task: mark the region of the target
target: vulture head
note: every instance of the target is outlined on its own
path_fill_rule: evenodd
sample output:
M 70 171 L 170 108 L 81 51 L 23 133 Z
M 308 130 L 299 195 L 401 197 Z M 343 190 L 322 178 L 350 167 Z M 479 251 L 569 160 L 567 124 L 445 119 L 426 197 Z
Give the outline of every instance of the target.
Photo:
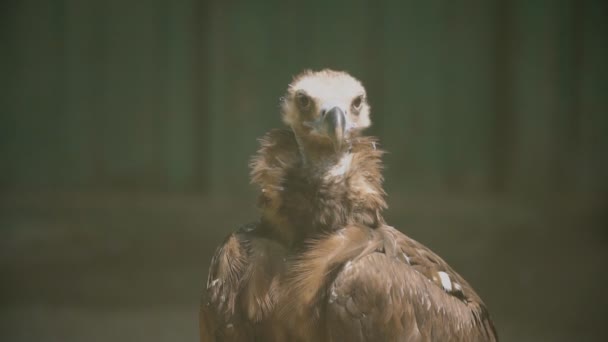
M 305 160 L 312 160 L 316 162 L 327 158 L 332 159 L 338 157 L 349 150 L 353 138 L 359 135 L 362 130 L 370 126 L 370 107 L 367 101 L 365 89 L 359 81 L 346 73 L 329 70 L 323 70 L 318 72 L 306 71 L 295 77 L 289 87 L 282 106 L 282 115 L 284 123 L 291 127 L 295 135 L 299 146 Z
M 298 243 L 318 232 L 338 229 L 348 224 L 360 224 L 375 228 L 383 222 L 381 213 L 386 207 L 382 185 L 382 151 L 376 147 L 376 138 L 360 134 L 370 125 L 370 109 L 364 88 L 360 82 L 347 73 L 327 70 L 306 71 L 296 76 L 288 88 L 282 104 L 282 118 L 288 129 L 272 130 L 260 139 L 261 146 L 251 163 L 251 180 L 262 189 L 258 203 L 262 211 L 263 220 L 288 243 Z

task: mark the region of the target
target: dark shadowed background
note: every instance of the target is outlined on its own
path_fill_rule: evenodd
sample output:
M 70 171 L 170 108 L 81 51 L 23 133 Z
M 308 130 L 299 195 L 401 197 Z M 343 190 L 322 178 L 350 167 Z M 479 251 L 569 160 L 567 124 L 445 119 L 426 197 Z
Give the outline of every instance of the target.
M 438 252 L 473 284 L 489 307 L 503 341 L 600 341 L 605 334 L 608 232 L 608 2 L 599 0 L 391 1 L 232 1 L 4 0 L 0 5 L 0 278 L 0 337 L 5 341 L 197 341 L 197 307 L 212 252 L 226 234 L 256 217 L 255 190 L 248 182 L 248 161 L 264 131 L 280 126 L 278 102 L 292 76 L 306 68 L 332 68 L 349 71 L 365 83 L 372 106 L 373 129 L 386 150 L 386 188 L 389 194 L 388 222 Z

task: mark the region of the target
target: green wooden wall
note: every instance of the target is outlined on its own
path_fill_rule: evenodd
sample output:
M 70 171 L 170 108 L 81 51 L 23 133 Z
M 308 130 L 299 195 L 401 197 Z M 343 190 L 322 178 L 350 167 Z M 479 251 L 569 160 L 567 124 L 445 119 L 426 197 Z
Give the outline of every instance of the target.
M 249 190 L 247 163 L 256 146 L 255 139 L 271 128 L 279 126 L 278 101 L 293 75 L 304 69 L 328 67 L 347 70 L 362 80 L 368 89 L 374 123 L 371 133 L 378 135 L 389 153 L 386 158 L 389 193 L 413 192 L 526 194 L 608 194 L 608 7 L 605 1 L 586 0 L 408 1 L 198 1 L 38 0 L 9 0 L 0 5 L 1 32 L 0 185 L 4 190 L 129 191 L 222 194 L 237 194 Z

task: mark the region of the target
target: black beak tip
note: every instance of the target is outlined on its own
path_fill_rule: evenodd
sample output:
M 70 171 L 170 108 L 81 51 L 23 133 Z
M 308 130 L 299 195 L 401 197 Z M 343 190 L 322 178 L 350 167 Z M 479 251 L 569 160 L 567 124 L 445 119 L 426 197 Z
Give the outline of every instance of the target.
M 325 112 L 323 118 L 324 122 L 324 125 L 330 138 L 332 141 L 335 149 L 338 150 L 343 146 L 345 135 L 346 119 L 344 111 L 338 107 L 334 107 Z
M 345 128 L 345 115 L 341 108 L 337 107 L 333 107 L 326 112 L 324 119 L 328 126 L 331 132 L 335 132 L 340 134 L 340 135 L 344 132 Z

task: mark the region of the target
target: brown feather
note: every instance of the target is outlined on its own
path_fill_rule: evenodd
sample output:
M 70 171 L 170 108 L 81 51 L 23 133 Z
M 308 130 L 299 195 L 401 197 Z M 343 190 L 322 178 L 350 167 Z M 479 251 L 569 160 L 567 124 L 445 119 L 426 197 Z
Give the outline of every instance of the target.
M 360 224 L 373 227 L 383 223 L 382 212 L 387 206 L 384 198 L 385 192 L 382 187 L 383 176 L 381 158 L 384 152 L 377 148 L 377 140 L 372 137 L 353 137 L 351 150 L 352 160 L 346 173 L 340 177 L 318 176 L 315 169 L 303 166 L 294 132 L 284 129 L 271 130 L 260 140 L 261 148 L 251 162 L 251 182 L 258 185 L 261 191 L 258 203 L 262 211 L 262 219 L 270 223 L 269 227 L 286 242 L 290 243 L 297 239 L 301 241 L 308 236 L 341 228 L 349 224 Z

